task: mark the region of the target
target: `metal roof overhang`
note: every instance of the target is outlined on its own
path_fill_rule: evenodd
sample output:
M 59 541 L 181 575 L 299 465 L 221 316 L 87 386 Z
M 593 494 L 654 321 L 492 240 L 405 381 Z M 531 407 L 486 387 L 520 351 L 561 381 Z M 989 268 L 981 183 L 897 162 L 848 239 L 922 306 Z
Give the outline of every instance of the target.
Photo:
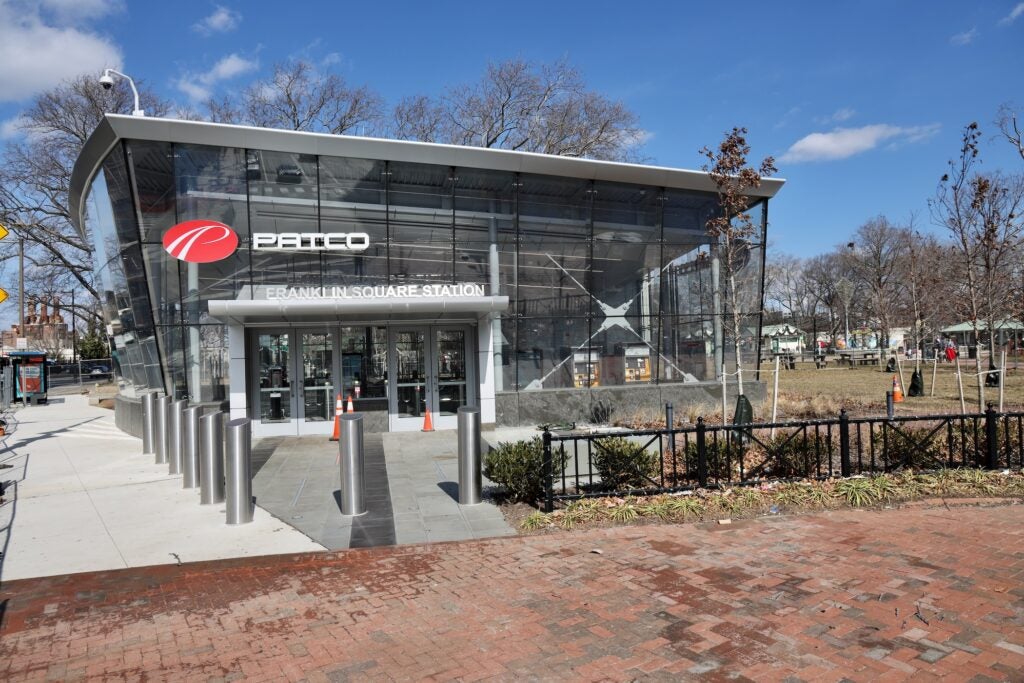
M 210 315 L 226 323 L 244 324 L 263 323 L 303 324 L 330 321 L 359 320 L 406 320 L 429 321 L 471 317 L 478 318 L 490 313 L 499 313 L 507 310 L 509 303 L 508 296 L 472 296 L 455 298 L 432 296 L 416 297 L 370 297 L 352 300 L 335 298 L 313 299 L 264 299 L 212 300 L 208 302 Z
M 107 155 L 119 140 L 126 139 L 243 148 L 272 151 L 409 162 L 526 173 L 708 192 L 716 192 L 716 187 L 708 174 L 699 171 L 486 148 L 304 132 L 159 118 L 107 114 L 87 140 L 74 166 L 69 189 L 69 207 L 77 229 L 84 239 L 84 195 Z M 780 178 L 764 178 L 759 188 L 749 191 L 752 198 L 772 198 L 786 182 Z

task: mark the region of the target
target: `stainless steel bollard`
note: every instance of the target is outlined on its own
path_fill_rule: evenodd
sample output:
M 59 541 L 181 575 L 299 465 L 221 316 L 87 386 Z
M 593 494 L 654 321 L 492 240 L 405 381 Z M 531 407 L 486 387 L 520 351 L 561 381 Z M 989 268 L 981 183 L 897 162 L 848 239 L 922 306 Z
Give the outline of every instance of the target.
M 341 416 L 339 446 L 340 452 L 341 486 L 340 494 L 342 515 L 361 515 L 366 513 L 365 494 L 364 463 L 363 416 L 359 413 L 348 413 Z
M 187 400 L 182 399 L 172 402 L 170 408 L 170 415 L 168 423 L 168 448 L 167 452 L 168 468 L 168 473 L 172 475 L 181 474 L 184 448 L 183 437 L 184 431 L 183 412 L 187 406 Z
M 155 464 L 166 464 L 167 460 L 171 398 L 165 395 L 161 395 L 156 398 L 155 405 L 155 445 L 154 450 L 155 460 Z
M 226 443 L 227 465 L 226 488 L 227 510 L 227 524 L 232 525 L 252 522 L 254 513 L 252 497 L 251 476 L 251 427 L 249 418 L 239 418 L 228 422 Z
M 458 408 L 457 420 L 458 424 L 458 473 L 459 479 L 458 496 L 460 505 L 475 505 L 481 502 L 482 479 L 481 474 L 481 460 L 480 413 L 479 408 L 465 406 Z
M 187 407 L 183 412 L 183 436 L 182 460 L 183 489 L 193 489 L 199 486 L 199 478 L 200 474 L 199 461 L 200 452 L 199 447 L 200 432 L 199 423 L 202 408 L 198 406 Z
M 154 455 L 154 449 L 156 418 L 155 412 L 156 408 L 156 400 L 157 394 L 154 392 L 147 392 L 142 395 L 141 401 L 143 416 L 142 433 L 143 451 L 143 455 Z
M 200 417 L 200 465 L 199 469 L 200 503 L 204 505 L 223 502 L 225 498 L 223 455 L 223 429 L 222 412 L 218 411 Z

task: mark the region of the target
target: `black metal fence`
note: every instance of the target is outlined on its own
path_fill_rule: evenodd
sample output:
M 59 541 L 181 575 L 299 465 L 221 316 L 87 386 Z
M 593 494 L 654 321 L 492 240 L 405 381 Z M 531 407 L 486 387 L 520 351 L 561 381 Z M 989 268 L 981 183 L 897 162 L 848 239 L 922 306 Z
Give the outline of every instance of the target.
M 604 433 L 543 433 L 545 493 L 544 510 L 553 511 L 555 502 L 593 496 L 652 494 L 692 489 L 755 484 L 770 480 L 824 478 L 888 472 L 899 469 L 931 470 L 949 467 L 1024 468 L 1024 413 L 996 412 L 991 405 L 981 414 L 851 418 L 842 410 L 838 418 L 743 425 L 707 425 L 700 417 L 695 426 L 674 427 L 671 406 L 666 409 L 668 428 Z

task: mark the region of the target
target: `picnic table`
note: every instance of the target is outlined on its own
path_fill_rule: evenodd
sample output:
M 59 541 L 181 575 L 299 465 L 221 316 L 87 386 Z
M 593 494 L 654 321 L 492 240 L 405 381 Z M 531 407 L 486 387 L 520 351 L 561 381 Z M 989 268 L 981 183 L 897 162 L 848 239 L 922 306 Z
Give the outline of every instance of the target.
M 856 365 L 880 365 L 881 350 L 859 349 L 845 349 L 838 351 L 838 362 L 841 364 L 845 362 L 852 367 Z

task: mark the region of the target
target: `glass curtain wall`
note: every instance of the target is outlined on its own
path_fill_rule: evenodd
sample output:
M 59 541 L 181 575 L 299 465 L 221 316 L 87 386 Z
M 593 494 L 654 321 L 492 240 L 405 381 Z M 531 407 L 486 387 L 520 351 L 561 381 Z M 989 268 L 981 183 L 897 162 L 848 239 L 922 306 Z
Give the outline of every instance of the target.
M 89 225 L 96 239 L 97 272 L 124 387 L 167 388 L 177 397 L 216 402 L 227 398 L 227 347 L 225 326 L 207 316 L 207 300 L 236 298 L 253 285 L 327 285 L 474 282 L 511 299 L 509 311 L 489 319 L 495 344 L 496 386 L 499 391 L 571 388 L 713 379 L 717 365 L 731 358 L 731 301 L 723 297 L 725 282 L 704 226 L 717 207 L 714 194 L 581 179 L 389 161 L 331 157 L 236 148 L 130 141 L 112 151 L 87 198 Z M 179 222 L 207 217 L 230 225 L 239 235 L 239 249 L 229 258 L 209 264 L 189 264 L 166 256 L 161 245 L 163 232 Z M 249 235 L 253 232 L 362 232 L 370 235 L 370 249 L 356 254 L 334 251 L 253 252 Z M 737 272 L 743 353 L 755 354 L 762 263 L 760 234 L 741 252 Z M 384 400 L 382 380 L 374 364 L 382 341 L 362 329 L 343 336 L 343 364 L 363 400 Z M 755 205 L 752 217 L 760 223 L 761 209 Z

